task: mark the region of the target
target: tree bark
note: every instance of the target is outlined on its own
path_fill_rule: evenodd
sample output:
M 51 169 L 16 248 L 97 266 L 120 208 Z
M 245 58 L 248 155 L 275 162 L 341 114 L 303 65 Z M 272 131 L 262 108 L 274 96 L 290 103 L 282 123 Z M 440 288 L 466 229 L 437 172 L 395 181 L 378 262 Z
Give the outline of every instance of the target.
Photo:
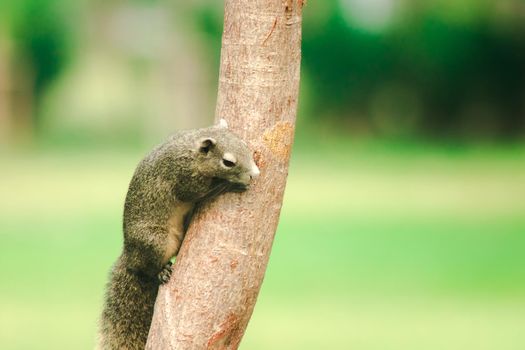
M 263 279 L 279 217 L 286 180 L 290 153 L 293 141 L 299 88 L 302 0 L 226 0 L 216 119 L 225 118 L 231 129 L 249 143 L 262 174 L 247 192 L 240 194 L 226 194 L 203 206 L 193 219 L 176 261 L 170 283 L 160 288 L 146 349 L 237 349 L 253 310 Z

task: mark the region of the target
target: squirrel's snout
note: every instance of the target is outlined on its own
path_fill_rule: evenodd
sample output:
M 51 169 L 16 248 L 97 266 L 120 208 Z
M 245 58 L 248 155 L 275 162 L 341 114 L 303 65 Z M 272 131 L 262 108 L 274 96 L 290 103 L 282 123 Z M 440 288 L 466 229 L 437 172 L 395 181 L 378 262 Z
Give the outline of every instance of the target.
M 249 174 L 251 179 L 255 179 L 260 175 L 260 171 L 258 167 L 254 164 Z

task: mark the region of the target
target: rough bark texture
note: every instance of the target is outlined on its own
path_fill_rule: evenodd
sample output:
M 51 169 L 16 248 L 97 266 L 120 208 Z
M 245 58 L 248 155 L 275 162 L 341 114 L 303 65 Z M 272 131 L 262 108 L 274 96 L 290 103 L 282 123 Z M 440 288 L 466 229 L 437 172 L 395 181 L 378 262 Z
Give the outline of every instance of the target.
M 220 78 L 216 117 L 226 119 L 231 129 L 245 139 L 254 151 L 261 175 L 253 184 L 250 190 L 242 194 L 226 194 L 203 207 L 193 219 L 177 259 L 171 281 L 160 289 L 146 349 L 234 349 L 238 347 L 252 313 L 265 272 L 280 212 L 287 174 L 290 152 L 293 141 L 299 84 L 302 0 L 226 0 L 224 29 L 222 41 Z

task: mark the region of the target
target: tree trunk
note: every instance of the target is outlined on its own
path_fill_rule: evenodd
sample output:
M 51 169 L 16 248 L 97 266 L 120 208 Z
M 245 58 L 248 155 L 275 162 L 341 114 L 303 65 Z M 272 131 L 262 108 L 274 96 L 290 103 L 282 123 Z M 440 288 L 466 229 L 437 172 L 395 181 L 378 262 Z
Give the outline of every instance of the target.
M 261 172 L 260 176 L 244 194 L 226 194 L 203 206 L 193 219 L 174 266 L 174 272 L 169 283 L 160 288 L 146 349 L 234 349 L 238 347 L 252 313 L 265 272 L 281 208 L 294 132 L 299 85 L 302 0 L 226 0 L 224 26 L 216 119 L 223 118 L 227 120 L 230 128 L 249 143 Z

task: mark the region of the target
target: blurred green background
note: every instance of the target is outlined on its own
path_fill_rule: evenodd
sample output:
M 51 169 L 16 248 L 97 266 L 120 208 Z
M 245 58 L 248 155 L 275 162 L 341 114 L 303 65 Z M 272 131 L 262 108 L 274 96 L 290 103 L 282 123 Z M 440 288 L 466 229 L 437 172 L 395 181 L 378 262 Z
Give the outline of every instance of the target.
M 309 0 L 304 10 L 302 79 L 297 133 L 281 220 L 261 294 L 240 349 L 333 349 L 386 350 L 525 349 L 525 3 L 519 0 L 495 1 L 473 0 Z M 121 248 L 121 214 L 125 193 L 135 165 L 148 150 L 175 129 L 209 125 L 213 119 L 219 61 L 223 3 L 207 1 L 4 0 L 0 2 L 0 272 L 0 349 L 93 349 L 106 275 Z

